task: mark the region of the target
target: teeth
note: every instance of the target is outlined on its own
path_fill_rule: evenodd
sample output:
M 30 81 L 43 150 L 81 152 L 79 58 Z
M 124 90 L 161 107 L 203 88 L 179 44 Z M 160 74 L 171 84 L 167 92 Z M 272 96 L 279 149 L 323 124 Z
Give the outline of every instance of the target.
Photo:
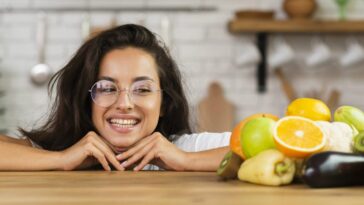
M 133 119 L 111 119 L 110 122 L 115 125 L 119 127 L 131 127 L 137 123 L 137 120 Z

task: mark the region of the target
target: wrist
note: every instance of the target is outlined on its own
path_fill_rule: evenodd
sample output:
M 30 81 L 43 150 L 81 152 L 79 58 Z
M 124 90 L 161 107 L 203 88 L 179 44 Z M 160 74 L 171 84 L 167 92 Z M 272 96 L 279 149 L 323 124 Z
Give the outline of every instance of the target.
M 62 158 L 62 152 L 60 151 L 50 151 L 49 156 L 50 156 L 49 160 L 50 158 L 50 163 L 52 166 L 52 168 L 50 169 L 60 171 L 65 171 L 66 169 L 66 167 L 63 159 Z

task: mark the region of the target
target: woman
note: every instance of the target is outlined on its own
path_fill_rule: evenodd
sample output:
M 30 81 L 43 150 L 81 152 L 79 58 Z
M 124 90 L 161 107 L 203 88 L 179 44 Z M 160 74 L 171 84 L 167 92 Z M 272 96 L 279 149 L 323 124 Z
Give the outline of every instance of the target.
M 110 29 L 87 41 L 77 52 L 70 62 L 51 79 L 49 90 L 56 88 L 57 93 L 51 113 L 47 122 L 40 128 L 29 131 L 19 129 L 25 138 L 17 140 L 1 135 L 0 148 L 0 170 L 63 170 L 86 169 L 101 164 L 104 170 L 109 170 L 113 167 L 118 170 L 132 169 L 136 171 L 143 169 L 154 169 L 202 171 L 214 171 L 228 149 L 224 146 L 228 145 L 229 133 L 211 134 L 207 133 L 199 134 L 189 134 L 191 130 L 188 120 L 189 115 L 187 101 L 181 83 L 180 74 L 175 63 L 159 40 L 148 30 L 141 26 L 129 24 Z

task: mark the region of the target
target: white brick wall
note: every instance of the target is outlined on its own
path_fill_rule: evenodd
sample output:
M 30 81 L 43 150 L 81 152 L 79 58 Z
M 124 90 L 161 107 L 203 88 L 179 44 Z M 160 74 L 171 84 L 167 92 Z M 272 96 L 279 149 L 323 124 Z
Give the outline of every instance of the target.
M 35 9 L 40 8 L 120 8 L 125 9 L 119 12 L 92 11 L 90 14 L 92 26 L 108 26 L 114 17 L 119 24 L 130 23 L 138 23 L 143 24 L 157 33 L 161 32 L 161 19 L 168 18 L 171 23 L 171 49 L 183 73 L 187 92 L 192 108 L 205 94 L 209 84 L 213 81 L 219 81 L 225 90 L 225 96 L 236 105 L 237 109 L 236 121 L 256 112 L 269 112 L 279 115 L 284 115 L 284 108 L 288 102 L 277 79 L 270 73 L 268 80 L 268 92 L 261 94 L 256 93 L 255 66 L 241 67 L 235 64 L 235 57 L 244 52 L 239 50 L 243 43 L 254 41 L 254 36 L 250 34 L 236 36 L 228 33 L 227 29 L 227 22 L 233 17 L 235 9 L 252 9 L 275 10 L 279 19 L 285 16 L 280 6 L 283 0 L 136 0 L 132 1 L 122 0 L 0 0 L 0 9 L 9 8 Z M 17 126 L 31 127 L 47 111 L 48 101 L 46 87 L 39 87 L 32 85 L 29 79 L 29 70 L 37 61 L 35 39 L 37 12 L 12 12 L 6 11 L 0 14 L 0 44 L 4 54 L 2 62 L 0 59 L 1 84 L 6 85 L 7 95 L 1 102 L 0 106 L 5 105 L 7 109 L 5 116 L 0 116 L 0 125 L 6 125 L 11 132 L 15 132 Z M 340 69 L 336 60 L 326 68 L 315 71 L 315 69 L 307 70 L 301 65 L 311 48 L 309 42 L 316 35 L 312 35 L 288 35 L 284 36 L 295 51 L 298 58 L 297 62 L 289 64 L 285 70 L 300 95 L 314 89 L 319 90 L 326 82 L 328 89 L 335 88 L 342 92 L 342 98 L 341 103 L 354 105 L 364 109 L 364 102 L 361 97 L 364 89 L 364 70 L 362 64 L 354 68 Z M 56 71 L 66 63 L 82 42 L 81 35 L 81 24 L 87 13 L 83 11 L 77 12 L 58 12 L 44 10 L 47 12 L 48 30 L 46 61 Z M 192 12 L 172 12 L 164 11 L 154 12 L 128 11 L 124 8 L 151 8 L 190 7 L 197 8 L 202 6 L 209 7 L 216 7 L 216 11 Z M 319 9 L 314 18 L 337 18 L 337 9 L 332 0 L 318 0 Z M 322 36 L 332 49 L 335 56 L 342 54 L 345 50 L 345 40 L 347 35 L 330 35 Z M 357 19 L 364 19 L 364 0 L 352 0 L 348 8 L 349 12 L 348 18 Z M 363 35 L 354 35 L 363 43 Z

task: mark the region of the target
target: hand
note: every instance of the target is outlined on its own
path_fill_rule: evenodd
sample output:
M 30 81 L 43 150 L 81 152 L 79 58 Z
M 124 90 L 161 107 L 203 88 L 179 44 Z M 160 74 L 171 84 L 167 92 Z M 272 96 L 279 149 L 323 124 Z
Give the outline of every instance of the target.
M 158 132 L 156 132 L 151 135 L 141 140 L 125 152 L 118 155 L 116 158 L 120 161 L 127 160 L 122 163 L 122 167 L 126 168 L 135 163 L 140 162 L 134 167 L 134 171 L 138 171 L 144 168 L 149 163 L 156 165 L 164 169 L 169 170 L 183 171 L 185 169 L 187 161 L 187 153 L 183 151 L 178 148 L 173 144 L 166 139 L 163 135 Z
M 124 167 L 121 166 L 114 153 L 111 149 L 103 140 L 103 139 L 94 132 L 90 131 L 81 140 L 69 148 L 61 152 L 60 156 L 61 156 L 62 169 L 67 170 L 82 169 L 90 167 L 97 164 L 98 162 L 102 165 L 105 170 L 110 171 L 111 169 L 108 163 L 110 163 L 118 170 L 124 170 Z

